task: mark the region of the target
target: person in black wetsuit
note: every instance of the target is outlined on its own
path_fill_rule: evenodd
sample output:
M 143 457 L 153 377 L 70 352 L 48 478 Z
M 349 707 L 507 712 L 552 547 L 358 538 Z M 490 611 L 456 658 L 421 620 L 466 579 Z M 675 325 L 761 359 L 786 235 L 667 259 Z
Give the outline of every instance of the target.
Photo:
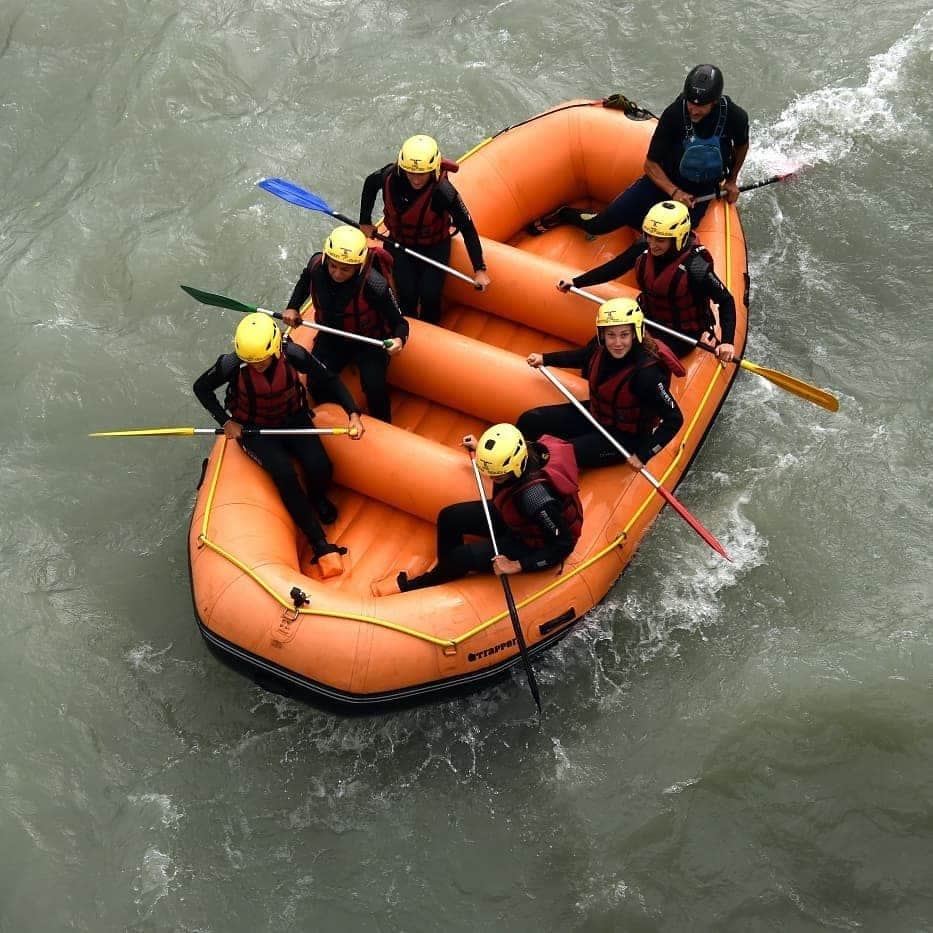
M 646 318 L 659 324 L 715 347 L 716 356 L 723 362 L 730 362 L 735 356 L 734 341 L 736 314 L 734 298 L 715 273 L 712 257 L 691 231 L 690 219 L 686 206 L 678 202 L 665 201 L 655 205 L 645 217 L 642 228 L 645 234 L 623 253 L 604 264 L 557 285 L 559 290 L 566 291 L 572 286 L 581 288 L 619 278 L 634 267 L 640 294 L 638 299 Z M 710 305 L 711 301 L 718 306 L 721 339 L 717 344 L 713 330 L 715 322 Z M 683 357 L 694 348 L 690 343 L 674 340 L 672 346 L 678 356 Z
M 588 412 L 629 452 L 628 465 L 637 470 L 671 441 L 683 425 L 683 414 L 669 390 L 671 375 L 684 376 L 685 371 L 670 349 L 644 332 L 642 312 L 634 299 L 616 298 L 603 303 L 596 316 L 596 337 L 581 349 L 529 355 L 526 362 L 534 368 L 544 365 L 580 369 L 589 384 Z M 600 467 L 622 462 L 623 456 L 571 402 L 559 405 L 537 407 L 524 412 L 516 424 L 523 435 L 532 440 L 547 433 L 570 441 L 579 467 Z
M 448 173 L 457 170 L 458 165 L 442 158 L 436 141 L 429 136 L 418 135 L 410 138 L 402 145 L 396 162 L 388 164 L 365 178 L 361 196 L 360 227 L 369 236 L 373 235 L 372 213 L 377 193 L 382 193 L 384 208 L 384 222 L 392 239 L 444 265 L 449 265 L 452 224 L 461 232 L 474 270 L 474 287 L 482 291 L 491 283 L 484 262 L 481 243 L 471 217 L 462 199 L 448 178 Z M 403 313 L 410 317 L 418 316 L 419 306 L 421 319 L 434 324 L 440 323 L 441 294 L 446 272 L 390 246 L 395 260 L 394 271 L 399 300 Z
M 409 324 L 402 315 L 387 279 L 375 267 L 374 259 L 390 265 L 391 257 L 381 249 L 369 249 L 365 234 L 355 227 L 344 225 L 334 229 L 325 242 L 323 252 L 313 254 L 295 286 L 282 320 L 291 327 L 300 327 L 302 319 L 299 310 L 311 296 L 315 322 L 328 327 L 381 340 L 392 340 L 386 349 L 324 332 L 316 336 L 311 352 L 331 371 L 339 374 L 350 361 L 356 361 L 370 415 L 386 422 L 392 421 L 386 373 L 390 358 L 401 352 L 409 336 Z
M 697 202 L 697 197 L 715 193 L 721 186 L 725 200 L 733 204 L 739 196 L 737 178 L 749 150 L 748 113 L 723 93 L 723 75 L 718 67 L 704 63 L 693 68 L 687 76 L 682 93 L 663 111 L 652 137 L 644 165 L 644 174 L 597 214 L 565 206 L 529 225 L 529 232 L 539 233 L 561 224 L 572 224 L 593 235 L 600 235 L 627 226 L 638 229 L 651 206 L 663 199 L 678 201 L 689 209 L 693 227 L 697 226 L 708 208 L 708 202 Z
M 472 435 L 463 438 L 463 445 L 475 453 L 477 467 L 494 481 L 494 496 L 488 505 L 500 553 L 495 559 L 482 502 L 478 500 L 453 504 L 440 511 L 437 527 L 437 564 L 430 571 L 410 579 L 404 571 L 397 575 L 398 589 L 403 592 L 446 583 L 474 572 L 492 571 L 498 575 L 540 570 L 560 565 L 570 555 L 580 535 L 583 517 L 578 491 L 578 471 L 571 446 L 556 437 L 543 437 L 529 446 L 516 427 L 506 422 L 490 427 L 478 441 Z
M 246 453 L 270 474 L 288 512 L 308 540 L 324 578 L 342 573 L 342 548 L 328 542 L 320 522 L 330 524 L 337 520 L 337 508 L 325 495 L 332 473 L 331 463 L 317 435 L 259 435 L 244 433 L 244 428 L 313 427 L 313 414 L 309 408 L 307 393 L 297 374 L 306 374 L 311 395 L 326 394 L 338 401 L 348 414 L 350 434 L 357 440 L 365 433 L 358 408 L 343 382 L 302 347 L 283 337 L 272 318 L 259 312 L 247 315 L 236 329 L 234 353 L 223 354 L 193 385 L 195 396 L 223 429 L 225 437 L 239 442 Z M 305 473 L 308 495 L 303 494 L 291 458 L 298 459 Z M 226 384 L 227 388 L 223 407 L 218 401 L 215 391 Z

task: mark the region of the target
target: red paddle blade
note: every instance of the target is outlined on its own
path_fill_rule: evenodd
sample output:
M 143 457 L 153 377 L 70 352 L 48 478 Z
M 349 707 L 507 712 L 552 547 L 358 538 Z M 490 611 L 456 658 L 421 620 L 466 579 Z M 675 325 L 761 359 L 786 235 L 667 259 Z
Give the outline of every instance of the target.
M 732 559 L 715 537 L 696 520 L 679 501 L 676 497 L 662 486 L 657 484 L 656 489 L 662 496 L 694 530 L 707 544 L 728 561 L 732 562 Z

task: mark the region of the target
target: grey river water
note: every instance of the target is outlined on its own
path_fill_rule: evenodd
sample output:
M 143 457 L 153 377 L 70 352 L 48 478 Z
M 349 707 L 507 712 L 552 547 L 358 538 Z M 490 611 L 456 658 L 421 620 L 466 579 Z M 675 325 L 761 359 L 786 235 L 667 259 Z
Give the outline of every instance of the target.
M 395 0 L 4 0 L 0 6 L 0 517 L 0 931 L 581 930 L 592 931 L 933 930 L 933 761 L 931 474 L 933 14 L 926 3 L 619 3 L 590 0 Z M 184 538 L 205 443 L 201 440 L 89 441 L 89 430 L 206 422 L 189 384 L 228 344 L 236 315 L 195 305 L 177 289 L 179 281 L 280 308 L 302 264 L 330 227 L 328 219 L 276 203 L 254 186 L 262 176 L 284 175 L 354 214 L 363 176 L 391 159 L 403 137 L 430 131 L 454 157 L 493 132 L 563 100 L 623 92 L 659 114 L 693 63 L 719 62 L 730 92 L 752 115 L 752 147 L 742 181 L 808 163 L 797 180 L 742 196 L 753 284 L 749 358 L 838 392 L 842 410 L 832 415 L 743 372 L 679 495 L 737 558 L 727 567 L 665 510 L 611 596 L 537 666 L 546 710 L 539 724 L 521 675 L 468 699 L 351 720 L 266 694 L 216 661 L 199 638 L 190 603 Z

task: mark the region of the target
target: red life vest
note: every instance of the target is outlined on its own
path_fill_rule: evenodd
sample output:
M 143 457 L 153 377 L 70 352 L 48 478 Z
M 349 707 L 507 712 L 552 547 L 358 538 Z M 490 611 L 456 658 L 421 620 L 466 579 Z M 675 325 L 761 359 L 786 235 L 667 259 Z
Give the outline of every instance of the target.
M 640 301 L 647 317 L 654 319 L 660 324 L 693 336 L 702 332 L 714 322 L 708 301 L 704 299 L 701 306 L 697 305 L 690 285 L 687 264 L 694 255 L 701 255 L 712 265 L 712 257 L 692 232 L 682 252 L 659 272 L 656 272 L 656 263 L 647 248 L 637 259 L 635 265 L 636 280 L 641 290 Z
M 390 335 L 390 326 L 369 301 L 366 294 L 366 285 L 374 257 L 378 258 L 388 266 L 392 265 L 392 258 L 387 251 L 377 247 L 370 247 L 367 259 L 357 277 L 356 288 L 343 308 L 324 307 L 318 282 L 321 275 L 329 275 L 323 261 L 323 253 L 315 254 L 311 261 L 311 297 L 314 309 L 314 319 L 316 323 L 350 332 L 383 340 Z
M 447 210 L 436 211 L 433 206 L 433 195 L 440 182 L 446 179 L 453 163 L 442 159 L 442 170 L 438 179 L 432 179 L 418 194 L 406 211 L 400 213 L 395 207 L 390 190 L 394 179 L 398 177 L 398 170 L 393 166 L 391 171 L 386 172 L 383 179 L 384 220 L 391 237 L 408 246 L 427 246 L 436 244 L 450 238 L 451 217 Z
M 299 379 L 299 373 L 286 361 L 284 354 L 276 361 L 271 383 L 265 373 L 259 373 L 245 363 L 240 366 L 235 379 L 231 380 L 226 393 L 225 406 L 235 421 L 269 427 L 276 426 L 288 417 L 308 410 L 306 391 Z
M 661 340 L 656 340 L 659 352 L 658 358 L 644 350 L 633 362 L 623 366 L 616 374 L 600 383 L 596 383 L 606 351 L 601 345 L 590 360 L 588 371 L 590 410 L 596 420 L 605 428 L 632 435 L 644 435 L 654 430 L 661 421 L 656 415 L 649 415 L 641 410 L 642 403 L 632 391 L 631 384 L 633 376 L 640 370 L 654 364 L 660 368 L 665 388 L 669 387 L 672 375 L 683 376 L 686 371 L 676 355 Z
M 578 469 L 572 445 L 565 441 L 549 435 L 542 435 L 536 443 L 546 451 L 546 461 L 539 469 L 529 472 L 517 482 L 500 487 L 494 494 L 493 503 L 512 532 L 531 549 L 540 549 L 548 543 L 537 523 L 524 517 L 516 505 L 516 497 L 527 488 L 538 483 L 547 483 L 555 493 L 561 507 L 561 515 L 569 528 L 574 544 L 579 538 L 582 530 L 583 516 L 582 506 L 578 492 Z

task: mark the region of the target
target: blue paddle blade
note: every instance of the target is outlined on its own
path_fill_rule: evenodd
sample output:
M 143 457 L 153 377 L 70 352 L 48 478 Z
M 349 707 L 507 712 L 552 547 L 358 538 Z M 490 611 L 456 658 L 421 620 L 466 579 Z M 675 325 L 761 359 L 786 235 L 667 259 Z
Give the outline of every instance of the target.
M 282 199 L 300 207 L 332 215 L 334 211 L 325 201 L 314 194 L 286 180 L 279 178 L 267 178 L 257 183 L 260 188 Z

